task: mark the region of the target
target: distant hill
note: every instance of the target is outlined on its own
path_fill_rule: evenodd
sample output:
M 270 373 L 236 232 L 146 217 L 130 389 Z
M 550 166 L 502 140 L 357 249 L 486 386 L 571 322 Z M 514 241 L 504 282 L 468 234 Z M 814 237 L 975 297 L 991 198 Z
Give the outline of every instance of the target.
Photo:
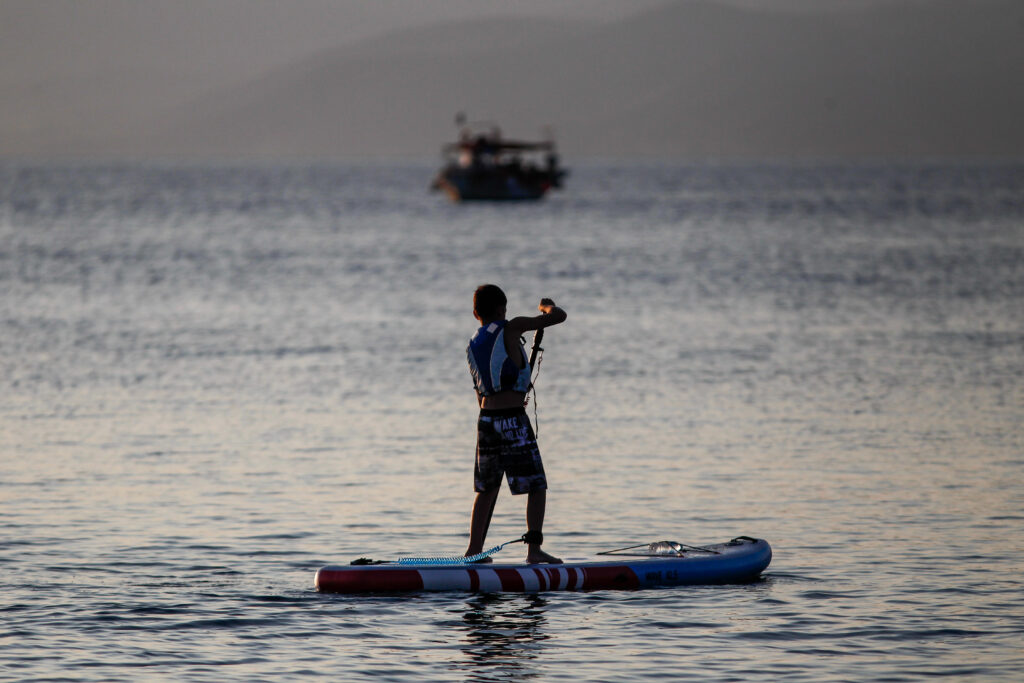
M 453 113 L 497 120 L 510 135 L 532 136 L 548 123 L 555 128 L 566 157 L 652 157 L 673 159 L 1024 157 L 1024 4 L 1014 0 L 878 0 L 830 10 L 762 10 L 745 5 L 679 0 L 611 22 L 541 18 L 488 18 L 406 30 L 371 40 L 349 43 L 256 71 L 236 68 L 236 77 L 189 91 L 189 74 L 161 75 L 148 92 L 121 92 L 94 73 L 95 87 L 106 93 L 97 117 L 95 101 L 86 96 L 64 111 L 47 111 L 43 128 L 19 138 L 11 122 L 42 90 L 21 89 L 18 102 L 0 101 L 0 154 L 273 158 L 431 158 L 454 132 Z M 246 50 L 260 46 L 235 45 L 229 58 L 244 66 Z M 80 81 L 67 89 L 89 91 Z

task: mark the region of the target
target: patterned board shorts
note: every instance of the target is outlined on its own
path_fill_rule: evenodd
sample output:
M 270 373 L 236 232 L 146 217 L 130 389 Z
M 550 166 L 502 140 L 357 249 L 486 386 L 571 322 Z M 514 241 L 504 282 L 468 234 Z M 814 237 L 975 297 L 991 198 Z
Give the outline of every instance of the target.
M 478 422 L 478 438 L 474 476 L 474 490 L 480 493 L 500 487 L 502 474 L 506 475 L 512 494 L 521 494 L 548 489 L 539 450 L 534 432 L 524 408 L 502 410 L 481 410 Z

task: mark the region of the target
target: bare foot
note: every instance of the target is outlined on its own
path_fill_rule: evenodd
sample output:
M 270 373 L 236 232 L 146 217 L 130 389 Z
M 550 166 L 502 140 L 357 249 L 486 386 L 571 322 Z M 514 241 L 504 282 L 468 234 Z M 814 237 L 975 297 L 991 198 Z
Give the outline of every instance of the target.
M 479 564 L 492 563 L 493 561 L 492 557 L 489 556 L 482 558 L 471 563 L 475 564 Z
M 551 555 L 539 549 L 529 553 L 526 560 L 527 564 L 563 564 L 562 560 Z

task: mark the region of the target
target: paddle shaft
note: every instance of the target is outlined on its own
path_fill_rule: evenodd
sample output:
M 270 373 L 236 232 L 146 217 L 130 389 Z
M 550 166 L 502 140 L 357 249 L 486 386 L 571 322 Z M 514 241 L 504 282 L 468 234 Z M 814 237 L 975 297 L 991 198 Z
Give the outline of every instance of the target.
M 534 370 L 537 368 L 535 364 L 538 354 L 538 352 L 542 350 L 540 346 L 544 335 L 544 329 L 540 328 L 535 334 L 533 341 L 533 345 L 529 362 L 529 364 L 531 371 L 531 379 Z

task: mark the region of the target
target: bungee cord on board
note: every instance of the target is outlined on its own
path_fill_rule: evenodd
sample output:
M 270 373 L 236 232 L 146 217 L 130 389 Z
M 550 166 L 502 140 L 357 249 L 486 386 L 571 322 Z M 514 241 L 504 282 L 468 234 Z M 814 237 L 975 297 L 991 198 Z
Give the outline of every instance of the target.
M 687 550 L 715 554 L 721 554 L 717 551 L 703 547 L 690 545 L 673 541 L 657 541 L 649 543 L 644 543 L 596 553 L 598 555 L 617 555 L 631 557 L 676 556 L 682 557 Z M 641 549 L 645 551 L 630 553 L 625 551 Z

